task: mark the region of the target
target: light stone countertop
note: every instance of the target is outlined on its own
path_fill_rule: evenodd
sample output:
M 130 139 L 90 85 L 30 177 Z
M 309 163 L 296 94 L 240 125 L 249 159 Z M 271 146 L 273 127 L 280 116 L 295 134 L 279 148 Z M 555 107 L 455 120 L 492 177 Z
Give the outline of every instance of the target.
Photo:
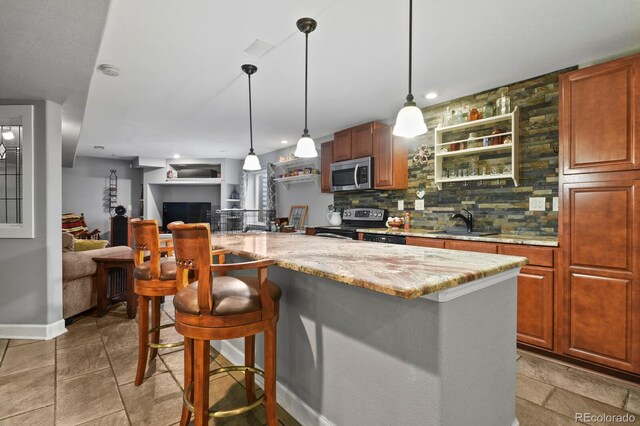
M 510 234 L 498 234 L 483 236 L 453 234 L 443 233 L 445 234 L 433 233 L 437 231 L 420 229 L 411 229 L 407 230 L 401 229 L 372 228 L 357 229 L 357 232 L 408 236 L 441 239 L 450 239 L 485 242 L 490 242 L 514 244 L 542 246 L 554 247 L 558 247 L 558 238 L 549 236 L 522 235 Z
M 277 266 L 404 298 L 411 299 L 461 285 L 468 282 L 515 268 L 527 264 L 527 259 L 522 257 L 379 243 L 316 237 L 298 234 L 264 233 L 249 234 L 213 234 L 211 239 L 213 248 L 226 248 L 236 255 L 256 260 L 267 258 L 274 259 Z

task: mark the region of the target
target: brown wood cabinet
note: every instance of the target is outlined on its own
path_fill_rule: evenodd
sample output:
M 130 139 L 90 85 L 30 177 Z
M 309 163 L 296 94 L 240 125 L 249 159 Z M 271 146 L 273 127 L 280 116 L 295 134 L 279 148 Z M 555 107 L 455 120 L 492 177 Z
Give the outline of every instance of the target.
M 562 246 L 561 331 L 557 352 L 574 358 L 632 373 L 640 373 L 640 111 L 640 54 L 627 57 L 564 74 L 560 78 L 560 202 L 559 231 Z
M 332 153 L 332 162 L 344 161 L 352 158 L 352 133 L 350 128 L 345 130 L 341 131 L 334 134 L 333 148 Z
M 408 156 L 407 146 L 402 139 L 393 137 L 391 126 L 385 126 L 374 129 L 373 134 L 374 181 L 374 187 L 377 189 L 406 189 L 408 186 Z
M 369 122 L 347 129 L 334 133 L 333 162 L 343 161 L 353 159 L 371 156 L 373 155 L 373 134 L 374 130 L 380 127 L 385 127 L 377 122 Z
M 555 303 L 554 302 L 556 289 L 555 285 L 557 270 L 556 265 L 557 249 L 546 247 L 459 240 L 407 236 L 406 241 L 407 245 L 442 248 L 528 257 L 529 261 L 528 265 L 521 268 L 518 278 L 517 325 L 517 341 L 523 343 L 549 350 L 554 348 L 555 323 L 554 318 Z
M 321 192 L 331 192 L 331 171 L 330 167 L 332 162 L 333 150 L 333 145 L 334 141 L 329 141 L 321 144 Z
M 563 74 L 560 78 L 560 137 L 563 153 L 562 167 L 564 175 L 573 174 L 635 170 L 640 169 L 640 148 L 638 142 L 640 123 L 640 54 Z

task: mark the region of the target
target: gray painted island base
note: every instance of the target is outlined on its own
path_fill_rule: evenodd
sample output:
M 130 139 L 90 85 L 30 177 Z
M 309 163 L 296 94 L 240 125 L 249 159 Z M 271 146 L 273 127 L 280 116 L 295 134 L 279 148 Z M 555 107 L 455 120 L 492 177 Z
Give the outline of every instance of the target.
M 404 299 L 278 267 L 269 267 L 269 278 L 282 288 L 277 340 L 277 401 L 303 425 L 442 425 L 509 426 L 515 423 L 516 319 L 516 279 L 518 268 L 418 299 Z M 235 364 L 243 364 L 243 340 L 212 342 L 213 347 Z M 263 358 L 262 338 L 259 334 L 256 344 L 258 365 Z

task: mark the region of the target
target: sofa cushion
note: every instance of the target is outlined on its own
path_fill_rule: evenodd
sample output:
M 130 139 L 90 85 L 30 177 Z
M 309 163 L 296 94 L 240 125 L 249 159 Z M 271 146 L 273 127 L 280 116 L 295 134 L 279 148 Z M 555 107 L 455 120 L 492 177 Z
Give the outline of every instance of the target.
M 63 263 L 63 281 L 67 281 L 92 275 L 96 273 L 97 265 L 92 259 L 95 257 L 107 257 L 111 255 L 123 253 L 132 252 L 131 248 L 124 246 L 119 246 L 117 247 L 113 247 L 101 249 L 78 252 L 73 252 L 63 253 L 62 257 Z
M 74 250 L 74 239 L 73 235 L 67 232 L 62 232 L 62 251 L 63 253 L 68 252 L 73 252 Z
M 109 241 L 107 240 L 101 240 L 79 239 L 74 240 L 74 251 L 77 252 L 85 251 L 89 250 L 104 249 L 107 245 Z

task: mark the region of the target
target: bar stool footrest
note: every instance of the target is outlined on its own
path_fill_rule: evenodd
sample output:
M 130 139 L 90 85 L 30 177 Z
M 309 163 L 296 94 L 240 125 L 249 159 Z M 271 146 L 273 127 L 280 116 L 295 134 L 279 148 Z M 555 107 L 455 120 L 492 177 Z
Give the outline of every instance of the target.
M 209 418 L 223 418 L 238 415 L 249 411 L 255 408 L 265 400 L 265 395 L 264 393 L 252 403 L 248 405 L 229 410 L 214 411 L 209 408 Z M 209 373 L 209 376 L 234 371 L 252 372 L 260 375 L 264 378 L 264 370 L 246 366 L 230 366 L 228 367 L 224 367 L 213 370 Z M 193 414 L 195 410 L 193 403 L 189 400 L 187 395 L 193 390 L 194 384 L 192 381 L 185 389 L 183 395 L 184 406 Z
M 166 343 L 151 343 L 153 342 L 148 343 L 148 347 L 156 349 L 163 349 L 176 347 L 185 345 L 183 341 L 182 342 Z M 152 328 L 148 331 L 148 335 L 149 334 L 153 333 L 162 329 L 173 327 L 176 324 L 174 323 L 167 324 L 161 325 L 157 327 Z

